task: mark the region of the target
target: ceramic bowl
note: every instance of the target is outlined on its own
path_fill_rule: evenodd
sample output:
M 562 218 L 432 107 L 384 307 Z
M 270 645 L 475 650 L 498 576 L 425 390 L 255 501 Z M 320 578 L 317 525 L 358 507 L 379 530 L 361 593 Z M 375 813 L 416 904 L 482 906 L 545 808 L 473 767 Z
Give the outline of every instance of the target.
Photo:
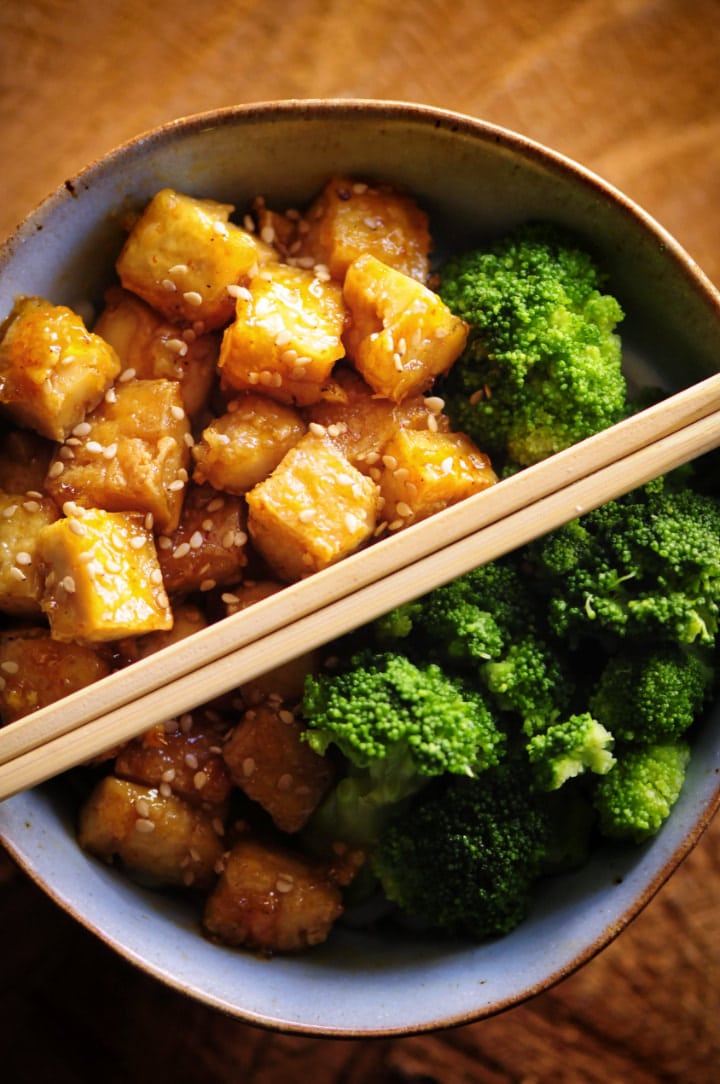
M 720 296 L 672 236 L 627 198 L 582 167 L 524 137 L 468 117 L 407 104 L 358 101 L 291 101 L 226 109 L 175 121 L 116 149 L 59 188 L 28 217 L 0 251 L 0 314 L 6 315 L 18 293 L 41 294 L 60 304 L 99 298 L 121 240 L 120 216 L 124 209 L 141 204 L 165 185 L 242 206 L 261 193 L 275 206 L 298 205 L 311 198 L 333 172 L 367 176 L 405 184 L 429 212 L 439 252 L 463 246 L 528 218 L 553 219 L 570 227 L 593 248 L 611 275 L 610 287 L 627 312 L 623 333 L 629 375 L 680 386 L 713 372 L 720 357 Z M 716 809 L 720 796 L 720 718 L 715 710 L 698 733 L 687 783 L 670 820 L 656 838 L 641 849 L 602 849 L 581 871 L 546 882 L 528 919 L 505 939 L 479 945 L 407 933 L 394 938 L 338 927 L 327 943 L 302 956 L 265 959 L 212 944 L 201 937 L 194 914 L 161 895 L 141 889 L 80 851 L 75 841 L 72 806 L 62 780 L 14 798 L 0 805 L 0 835 L 19 863 L 56 902 L 126 958 L 173 987 L 245 1021 L 294 1032 L 341 1036 L 402 1034 L 473 1021 L 509 1007 L 553 984 L 596 954 L 632 920 L 692 848 Z

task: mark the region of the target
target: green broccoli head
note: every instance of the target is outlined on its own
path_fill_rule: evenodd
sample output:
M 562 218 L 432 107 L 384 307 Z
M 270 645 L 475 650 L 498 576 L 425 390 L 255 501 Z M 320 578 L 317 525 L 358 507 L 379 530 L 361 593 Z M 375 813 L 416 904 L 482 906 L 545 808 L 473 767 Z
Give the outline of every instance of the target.
M 678 488 L 666 479 L 659 479 L 591 512 L 545 537 L 530 548 L 537 575 L 544 581 L 548 596 L 548 620 L 555 634 L 564 639 L 590 637 L 673 643 L 714 644 L 720 610 L 720 501 L 686 487 Z
M 589 700 L 589 710 L 621 741 L 650 743 L 676 740 L 681 737 L 699 716 L 708 699 L 714 679 L 714 669 L 706 652 L 672 644 L 646 647 L 616 654 L 609 659 Z
M 684 740 L 627 747 L 618 756 L 616 764 L 608 774 L 596 781 L 593 802 L 598 815 L 599 830 L 607 838 L 639 844 L 656 834 L 667 819 L 681 792 L 690 758 L 690 747 Z
M 535 633 L 528 633 L 511 643 L 502 658 L 482 665 L 480 676 L 492 700 L 502 711 L 512 711 L 519 715 L 526 730 L 531 733 L 538 729 L 544 729 L 566 709 L 571 699 L 572 682 L 556 651 L 543 639 Z
M 447 774 L 471 775 L 499 762 L 506 741 L 481 693 L 445 673 L 437 664 L 416 665 L 407 657 L 391 652 L 375 653 L 368 650 L 357 653 L 340 672 L 307 677 L 302 708 L 307 727 L 304 737 L 321 756 L 333 745 L 344 756 L 348 771 L 320 808 L 311 831 L 330 830 L 334 838 L 358 842 L 372 840 L 394 804 L 408 797 L 436 776 Z
M 563 231 L 548 224 L 526 224 L 503 237 L 492 246 L 453 258 L 441 270 L 440 295 L 448 306 L 471 326 L 466 349 L 441 387 L 454 427 L 466 432 L 493 457 L 521 466 L 532 464 L 618 421 L 626 412 L 627 388 L 621 365 L 621 345 L 615 329 L 624 314 L 616 298 L 602 292 L 603 278 L 591 256 Z
M 587 711 L 548 726 L 544 731 L 534 734 L 527 743 L 527 753 L 534 772 L 535 783 L 540 789 L 550 791 L 557 790 L 570 779 L 589 771 L 603 776 L 613 768 L 615 761 L 612 751 L 614 743 L 613 735 Z
M 420 793 L 409 809 L 388 825 L 372 854 L 372 864 L 387 897 L 407 913 L 447 932 L 483 938 L 506 934 L 524 918 L 528 910 L 532 887 L 539 875 L 547 848 L 548 818 L 514 761 L 486 771 L 481 777 L 444 780 Z

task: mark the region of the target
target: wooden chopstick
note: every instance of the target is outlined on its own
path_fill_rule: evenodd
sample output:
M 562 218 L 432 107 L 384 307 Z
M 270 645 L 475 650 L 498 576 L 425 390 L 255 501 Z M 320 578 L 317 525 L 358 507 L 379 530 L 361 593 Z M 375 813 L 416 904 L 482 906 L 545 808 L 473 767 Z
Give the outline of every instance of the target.
M 143 732 L 150 726 L 203 703 L 312 648 L 317 647 L 407 601 L 521 545 L 720 444 L 720 377 L 719 373 L 429 519 L 374 544 L 367 549 L 109 677 L 0 730 L 0 799 L 28 788 Z

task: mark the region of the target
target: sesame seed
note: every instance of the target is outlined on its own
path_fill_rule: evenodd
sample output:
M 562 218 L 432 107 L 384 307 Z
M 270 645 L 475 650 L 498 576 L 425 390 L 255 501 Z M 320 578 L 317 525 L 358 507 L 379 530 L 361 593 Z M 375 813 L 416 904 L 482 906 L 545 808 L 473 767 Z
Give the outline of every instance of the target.
M 86 443 L 86 450 L 92 454 L 99 454 L 104 453 L 104 446 L 97 441 L 91 440 Z
M 218 497 L 210 501 L 207 506 L 207 512 L 213 513 L 221 510 L 224 506 L 224 498 Z
M 136 811 L 140 817 L 145 818 L 149 817 L 151 807 L 147 799 L 140 797 L 135 800 L 134 805 Z
M 298 515 L 299 522 L 306 524 L 311 522 L 316 518 L 317 510 L 313 508 L 305 508 L 300 511 Z
M 52 479 L 59 477 L 64 471 L 64 462 L 59 459 L 52 463 L 48 471 L 48 477 Z
M 88 422 L 84 421 L 79 423 L 74 427 L 72 431 L 73 435 L 78 437 L 82 437 L 87 436 L 91 430 L 91 426 Z
M 210 591 L 214 589 L 216 585 L 216 580 L 210 578 L 204 580 L 200 583 L 199 588 L 200 592 L 206 592 Z
M 181 559 L 185 557 L 190 553 L 191 547 L 188 542 L 181 542 L 174 550 L 172 555 L 174 559 Z
M 293 890 L 295 886 L 292 876 L 283 874 L 276 879 L 275 887 L 277 891 L 283 894 L 287 894 Z
M 351 511 L 345 514 L 345 525 L 347 530 L 352 533 L 358 529 L 361 525 L 361 521 Z
M 3 518 L 10 519 L 14 515 L 18 508 L 18 504 L 14 504 L 7 506 L 3 509 L 2 514 Z
M 30 553 L 26 551 L 18 551 L 15 556 L 15 560 L 18 566 L 29 566 L 32 562 L 32 557 Z
M 185 764 L 192 770 L 197 770 L 199 766 L 199 762 L 196 755 L 193 753 L 187 753 L 184 758 Z
M 434 414 L 441 413 L 445 406 L 445 401 L 441 397 L 435 396 L 425 397 L 425 406 Z
M 30 513 L 34 513 L 40 511 L 41 505 L 37 500 L 27 500 L 29 501 L 24 501 L 22 506 L 24 510 Z
M 136 378 L 136 369 L 131 367 L 124 370 L 118 377 L 118 381 L 122 383 L 128 383 Z
M 76 590 L 76 584 L 74 578 L 70 575 L 66 575 L 60 582 L 59 586 L 68 594 L 73 594 Z
M 171 407 L 171 414 L 175 420 L 180 420 L 184 419 L 186 415 L 184 410 L 181 406 L 175 405 Z
M 382 461 L 384 465 L 387 469 L 391 471 L 395 471 L 398 467 L 398 463 L 397 459 L 393 456 L 388 454 L 382 456 Z
M 405 502 L 398 502 L 396 505 L 396 511 L 397 515 L 403 518 L 408 518 L 413 515 L 413 511 L 411 507 Z
M 69 530 L 77 536 L 82 537 L 86 535 L 87 531 L 85 526 L 79 519 L 71 518 L 69 520 Z
M 197 771 L 193 778 L 193 782 L 195 789 L 199 790 L 203 789 L 206 785 L 208 781 L 208 776 L 206 772 L 202 771 Z
M 105 394 L 105 401 L 109 404 L 115 404 L 117 401 L 117 394 L 114 388 L 111 386 Z
M 202 295 L 196 291 L 187 291 L 183 293 L 183 300 L 189 305 L 195 307 L 200 306 L 203 302 Z
M 9 569 L 8 574 L 11 578 L 17 582 L 24 582 L 27 578 L 24 572 L 20 568 L 13 566 Z
M 319 423 L 314 422 L 310 422 L 309 427 L 310 432 L 314 435 L 319 436 L 325 436 L 327 432 L 327 428 Z
M 139 818 L 135 823 L 135 829 L 142 834 L 149 834 L 155 830 L 155 825 L 153 821 L 147 818 Z
M 173 768 L 169 768 L 162 773 L 161 778 L 162 782 L 169 783 L 173 782 L 176 776 L 176 770 Z M 173 719 L 173 727 L 175 726 L 175 722 Z
M 146 540 L 144 536 L 140 535 L 136 535 L 131 538 L 129 542 L 130 547 L 135 550 L 138 551 L 145 546 Z
M 168 484 L 168 490 L 171 492 L 179 492 L 185 488 L 186 483 L 182 478 L 178 478 Z
M 163 289 L 168 292 L 175 292 L 177 289 L 176 285 L 170 278 L 166 278 L 162 280 L 160 284 Z
M 221 600 L 224 604 L 229 605 L 237 604 L 240 600 L 237 595 L 229 592 L 226 592 L 221 595 Z
M 159 787 L 159 792 L 163 797 L 168 798 L 172 796 L 172 789 L 170 785 L 166 782 L 162 782 Z
M 286 709 L 284 709 L 278 712 L 278 717 L 280 721 L 286 724 L 290 724 L 294 722 L 294 716 L 293 712 Z
M 0 668 L 5 674 L 14 675 L 19 672 L 19 664 L 15 661 L 11 660 L 7 660 L 0 664 Z
M 184 340 L 176 338 L 171 338 L 166 341 L 166 345 L 169 350 L 183 357 L 187 354 L 188 349 L 188 345 Z
M 245 778 L 252 776 L 256 768 L 256 763 L 253 757 L 246 757 L 242 763 L 242 771 Z
M 187 264 L 180 263 L 175 265 L 174 265 L 168 269 L 168 274 L 171 275 L 184 274 L 189 272 L 189 268 Z

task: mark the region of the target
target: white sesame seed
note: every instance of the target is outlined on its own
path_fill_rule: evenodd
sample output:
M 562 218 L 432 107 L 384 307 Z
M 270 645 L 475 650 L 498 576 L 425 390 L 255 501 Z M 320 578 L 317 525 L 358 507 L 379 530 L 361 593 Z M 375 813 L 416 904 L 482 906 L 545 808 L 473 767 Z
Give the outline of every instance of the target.
M 86 536 L 87 531 L 85 525 L 78 519 L 74 518 L 70 518 L 68 527 L 71 532 L 80 537 Z
M 52 463 L 48 471 L 48 477 L 52 479 L 59 477 L 64 472 L 64 462 L 59 459 Z
M 199 771 L 194 774 L 193 781 L 194 787 L 198 790 L 203 789 L 206 785 L 208 781 L 208 776 L 206 772 L 203 771 Z
M 24 582 L 27 578 L 25 574 L 21 569 L 16 566 L 13 566 L 9 569 L 8 574 L 11 578 L 17 582 Z
M 413 511 L 411 507 L 405 502 L 400 501 L 396 505 L 396 511 L 397 515 L 403 518 L 408 518 L 413 515 Z
M 7 505 L 3 510 L 2 513 L 3 518 L 10 519 L 14 515 L 18 508 L 18 504 Z
M 187 291 L 183 293 L 183 300 L 189 305 L 196 307 L 200 306 L 203 302 L 202 295 L 197 291 Z
M 163 578 L 161 570 L 158 568 L 154 568 L 151 572 L 149 577 L 150 581 L 153 586 L 160 586 L 163 582 Z
M 256 768 L 256 761 L 251 757 L 246 757 L 242 763 L 242 770 L 244 777 L 249 778 L 253 774 Z
M 136 370 L 131 367 L 124 370 L 118 377 L 118 381 L 122 383 L 128 383 L 136 378 Z
M 177 405 L 173 405 L 171 409 L 171 414 L 175 420 L 180 420 L 184 419 L 186 415 L 185 411 L 182 407 Z
M 183 274 L 187 273 L 189 270 L 188 264 L 180 263 L 175 265 L 174 265 L 168 269 L 168 274 L 171 275 Z
M 24 510 L 30 513 L 35 513 L 39 511 L 41 507 L 40 503 L 36 500 L 27 500 L 29 501 L 24 501 L 22 506 Z
M 187 556 L 190 552 L 191 548 L 189 542 L 182 542 L 174 549 L 172 555 L 174 559 L 181 559 Z
M 180 478 L 178 478 L 168 484 L 168 490 L 172 492 L 177 492 L 182 490 L 185 488 L 186 482 Z
M 134 803 L 134 807 L 139 816 L 143 818 L 148 818 L 150 813 L 151 806 L 148 800 L 139 796 Z
M 300 511 L 298 515 L 299 522 L 306 524 L 312 522 L 315 518 L 317 514 L 317 510 L 313 508 L 305 508 Z
M 0 668 L 5 674 L 14 675 L 19 672 L 19 664 L 15 661 L 11 660 L 7 660 L 0 664 Z
M 32 562 L 32 557 L 30 553 L 26 551 L 18 551 L 15 556 L 15 561 L 17 565 L 22 566 L 29 566 Z
M 198 549 L 203 546 L 204 538 L 203 534 L 199 531 L 195 531 L 190 538 L 189 543 L 191 549 Z
M 104 446 L 97 441 L 93 440 L 87 442 L 85 446 L 88 452 L 92 454 L 99 454 L 104 453 Z
M 70 575 L 66 575 L 60 582 L 59 586 L 68 594 L 73 594 L 76 590 L 76 584 L 74 578 Z
M 153 821 L 147 818 L 139 818 L 135 823 L 135 827 L 136 831 L 142 834 L 149 834 L 155 830 L 155 825 Z
M 310 422 L 309 427 L 310 432 L 314 435 L 319 436 L 325 436 L 327 432 L 327 428 L 319 423 L 314 422 Z
M 176 285 L 170 278 L 164 278 L 160 284 L 162 289 L 168 292 L 175 292 L 177 289 Z

